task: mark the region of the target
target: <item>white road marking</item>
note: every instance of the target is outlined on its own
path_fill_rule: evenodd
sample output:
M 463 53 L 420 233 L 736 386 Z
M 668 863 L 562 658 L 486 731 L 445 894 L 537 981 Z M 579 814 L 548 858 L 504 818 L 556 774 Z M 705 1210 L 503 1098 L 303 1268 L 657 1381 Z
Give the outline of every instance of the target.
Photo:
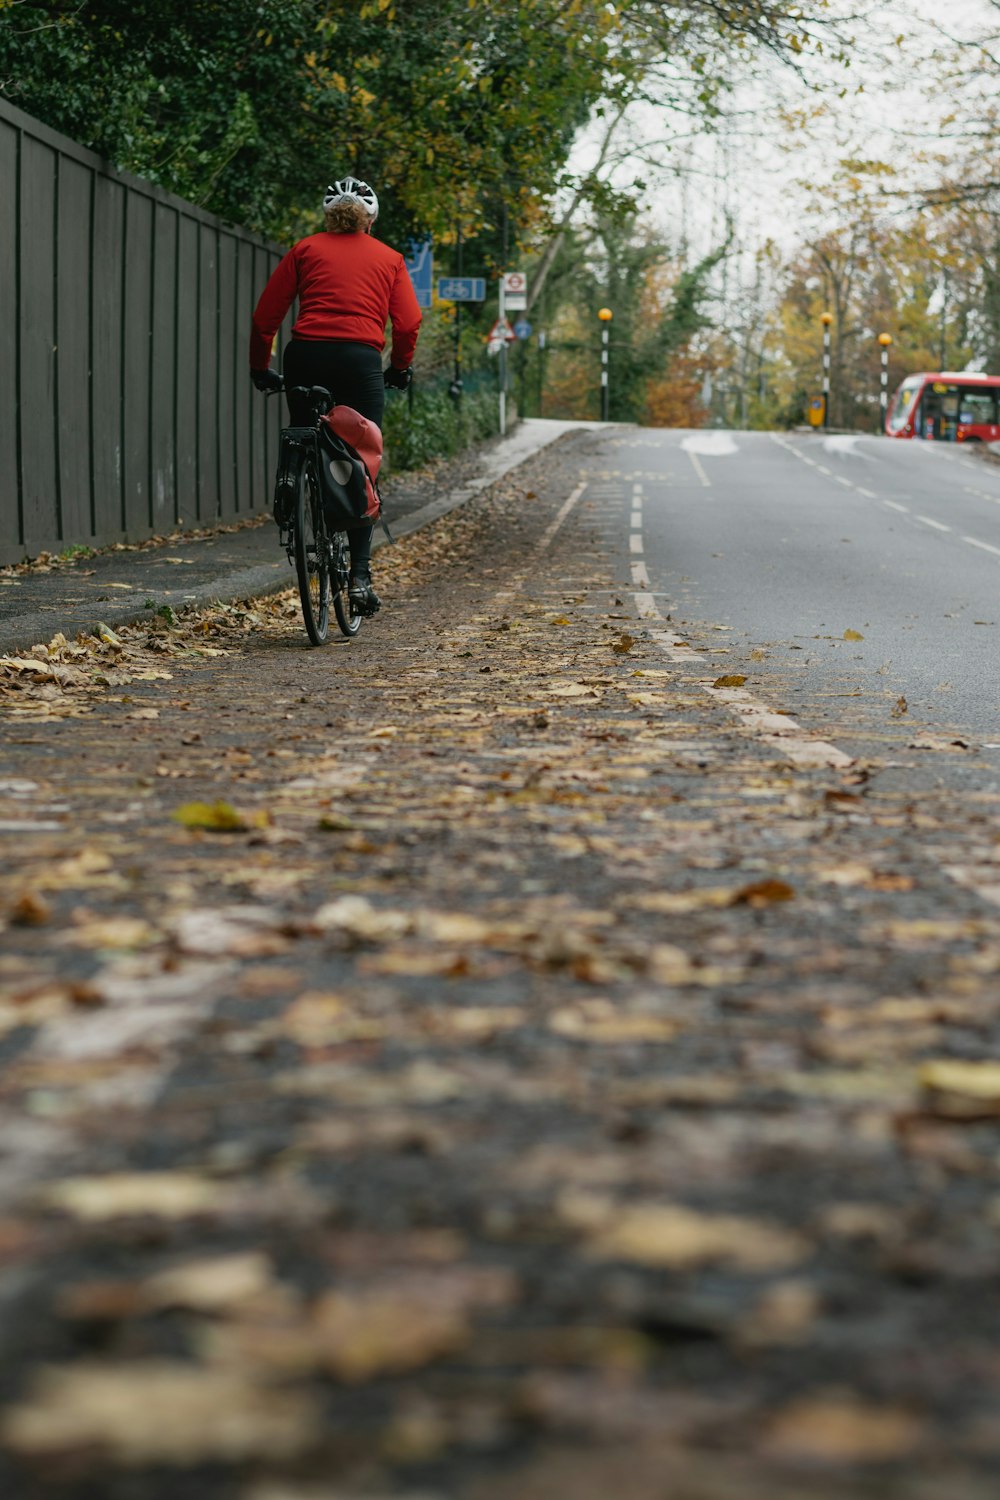
M 969 536 L 963 536 L 962 540 L 973 546 L 991 553 L 1000 557 L 1000 548 L 988 543 L 983 542 Z
M 875 493 L 861 486 L 856 486 L 858 493 L 869 499 L 876 500 L 879 498 Z
M 776 713 L 742 688 L 724 689 L 702 684 L 704 691 L 727 707 L 752 732 L 764 742 L 779 750 L 790 762 L 803 769 L 829 768 L 845 769 L 854 764 L 853 758 L 828 742 L 813 738 L 791 717 Z M 673 631 L 653 629 L 649 634 L 669 660 L 704 671 L 705 659 Z M 667 625 L 650 591 L 638 591 L 633 597 L 639 619 Z
M 650 582 L 647 570 L 644 562 L 640 561 L 631 563 L 631 573 L 633 586 L 637 589 L 648 590 L 650 587 Z
M 711 487 L 711 482 L 698 456 L 694 451 L 688 450 L 689 457 L 703 487 Z
M 852 489 L 856 488 L 852 481 L 840 475 L 831 475 L 835 480 L 845 486 Z
M 914 519 L 937 530 L 944 532 L 950 532 L 952 528 L 931 518 L 916 513 Z
M 643 555 L 643 540 L 641 534 L 633 531 L 630 535 L 630 553 L 637 555 Z
M 818 470 L 820 472 L 829 477 L 834 477 L 831 470 L 822 464 L 817 463 L 815 466 Z
M 978 498 L 984 499 L 994 503 L 1000 504 L 1000 496 L 988 493 L 979 489 L 967 485 L 963 487 L 966 492 Z
M 543 534 L 538 547 L 539 552 L 546 550 L 557 532 L 586 489 L 587 483 L 581 482 L 563 504 L 556 516 Z
M 904 514 L 909 514 L 908 507 L 892 500 L 885 499 L 882 503 L 886 506 Z

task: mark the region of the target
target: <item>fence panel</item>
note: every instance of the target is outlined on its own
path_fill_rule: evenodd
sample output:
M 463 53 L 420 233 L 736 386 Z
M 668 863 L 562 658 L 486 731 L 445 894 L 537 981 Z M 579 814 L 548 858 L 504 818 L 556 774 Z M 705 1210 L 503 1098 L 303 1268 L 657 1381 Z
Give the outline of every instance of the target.
M 5 371 L 6 399 L 0 399 L 0 536 L 9 533 L 10 547 L 16 549 L 19 543 L 18 414 L 20 399 L 20 375 L 18 355 L 18 225 L 14 209 L 18 196 L 19 133 L 14 126 L 0 118 L 0 182 L 3 186 L 3 202 L 7 207 L 5 212 L 0 212 L 0 370 Z
M 88 543 L 93 535 L 91 507 L 91 431 L 89 398 L 91 335 L 90 298 L 85 296 L 78 306 L 79 283 L 74 271 L 81 236 L 89 246 L 91 227 L 92 173 L 71 158 L 62 157 L 59 170 L 56 263 L 56 421 L 53 431 L 58 460 L 59 519 L 62 533 Z
M 93 184 L 93 209 L 90 300 L 92 304 L 91 416 L 93 465 L 92 478 L 94 541 L 103 543 L 120 540 L 124 534 L 122 451 L 122 350 L 124 333 L 121 314 L 126 191 L 124 185 L 107 176 L 96 175 Z
M 0 368 L 12 373 L 0 398 L 0 565 L 75 544 L 99 545 L 252 514 L 268 506 L 280 416 L 279 403 L 255 402 L 247 376 L 247 339 L 253 303 L 281 253 L 274 245 L 230 226 L 149 183 L 116 172 L 103 160 L 0 99 L 0 199 L 10 210 L 0 216 Z
M 30 553 L 45 548 L 48 537 L 59 537 L 58 478 L 55 453 L 58 418 L 55 376 L 54 231 L 58 156 L 52 148 L 25 135 L 21 147 L 22 162 L 18 228 L 21 242 L 19 318 L 20 372 L 21 539 Z

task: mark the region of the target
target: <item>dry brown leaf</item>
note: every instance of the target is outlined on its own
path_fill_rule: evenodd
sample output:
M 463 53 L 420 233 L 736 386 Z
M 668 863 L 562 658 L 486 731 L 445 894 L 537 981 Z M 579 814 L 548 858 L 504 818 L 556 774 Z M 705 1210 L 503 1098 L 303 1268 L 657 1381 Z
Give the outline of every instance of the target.
M 761 907 L 795 899 L 795 889 L 783 880 L 772 878 L 754 882 L 741 888 L 733 896 L 733 904 L 744 904 L 754 907 Z
M 714 689 L 738 688 L 744 686 L 746 680 L 746 676 L 742 674 L 724 674 L 715 679 L 712 685 Z
M 183 1262 L 146 1279 L 138 1290 L 141 1302 L 145 1307 L 160 1308 L 183 1307 L 202 1312 L 224 1312 L 260 1295 L 274 1285 L 271 1263 L 266 1255 L 252 1251 Z
M 864 640 L 864 635 L 856 630 L 848 628 L 843 632 L 843 640 L 855 642 Z
M 900 1408 L 863 1405 L 848 1395 L 835 1393 L 813 1396 L 791 1404 L 778 1414 L 765 1433 L 763 1447 L 769 1454 L 828 1462 L 885 1462 L 911 1453 L 921 1440 L 921 1423 L 914 1415 Z
M 918 1080 L 926 1090 L 962 1096 L 971 1100 L 986 1101 L 1000 1105 L 1000 1063 L 989 1061 L 965 1061 L 944 1059 L 925 1062 L 918 1070 Z
M 633 899 L 632 906 L 641 910 L 682 915 L 701 910 L 723 908 L 732 904 L 736 893 L 731 887 L 705 887 L 682 892 L 654 892 L 647 895 L 641 895 Z
M 69 928 L 56 939 L 60 944 L 95 949 L 143 949 L 158 941 L 161 936 L 149 923 L 139 918 L 121 917 L 109 917 L 101 919 L 85 919 L 77 925 Z
M 645 1202 L 620 1203 L 597 1195 L 567 1192 L 560 1201 L 559 1214 L 565 1223 L 584 1232 L 588 1254 L 603 1259 L 620 1259 L 646 1265 L 684 1269 L 707 1264 L 726 1264 L 747 1272 L 766 1272 L 798 1264 L 811 1254 L 812 1247 L 803 1235 L 763 1220 L 727 1215 L 706 1214 L 686 1207 Z
M 171 1219 L 185 1218 L 209 1211 L 219 1206 L 223 1191 L 217 1183 L 191 1173 L 179 1172 L 151 1172 L 147 1173 L 125 1173 L 68 1178 L 50 1183 L 40 1190 L 39 1199 L 44 1206 L 64 1211 L 83 1221 L 96 1222 L 122 1217 L 149 1216 Z
M 470 1329 L 461 1307 L 420 1302 L 390 1288 L 353 1294 L 330 1293 L 314 1308 L 313 1325 L 324 1364 L 340 1379 L 349 1383 L 363 1382 L 385 1373 L 394 1373 L 419 1368 L 461 1347 L 468 1340 Z
M 608 1001 L 594 1000 L 557 1010 L 549 1020 L 549 1029 L 559 1035 L 586 1042 L 601 1044 L 621 1044 L 670 1041 L 679 1029 L 676 1023 L 657 1016 L 638 1013 L 622 1013 Z
M 25 1399 L 7 1412 L 2 1428 L 3 1439 L 16 1453 L 46 1454 L 98 1446 L 122 1465 L 162 1464 L 181 1466 L 212 1460 L 233 1462 L 258 1455 L 269 1460 L 294 1455 L 310 1446 L 317 1432 L 317 1411 L 307 1394 L 257 1386 L 245 1374 L 230 1370 L 210 1370 L 182 1361 L 153 1361 L 116 1364 L 78 1363 L 67 1369 L 43 1369 Z

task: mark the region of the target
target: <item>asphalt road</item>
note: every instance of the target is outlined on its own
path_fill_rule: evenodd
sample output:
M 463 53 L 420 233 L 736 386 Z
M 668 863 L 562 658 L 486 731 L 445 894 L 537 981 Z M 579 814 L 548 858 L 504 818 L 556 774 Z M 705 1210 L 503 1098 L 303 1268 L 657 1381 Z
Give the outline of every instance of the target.
M 904 700 L 914 722 L 973 737 L 1000 764 L 1000 682 L 997 670 L 997 636 L 1000 629 L 1000 468 L 956 449 L 862 437 L 646 430 L 618 437 L 614 454 L 605 450 L 634 495 L 630 527 L 632 573 L 641 586 L 643 564 L 659 608 L 683 634 L 686 624 L 712 622 L 728 632 L 732 672 L 747 672 L 750 687 L 762 673 L 780 674 L 781 709 L 809 720 L 842 722 L 846 699 L 854 699 L 848 735 L 863 733 Z M 848 630 L 864 639 L 844 639 Z

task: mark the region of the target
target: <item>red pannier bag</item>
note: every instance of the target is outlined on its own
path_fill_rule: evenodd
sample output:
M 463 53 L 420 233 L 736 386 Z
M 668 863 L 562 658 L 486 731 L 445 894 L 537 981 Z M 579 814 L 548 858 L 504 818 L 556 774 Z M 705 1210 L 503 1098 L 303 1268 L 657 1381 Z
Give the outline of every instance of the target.
M 321 418 L 319 433 L 320 465 L 320 484 L 327 524 L 334 530 L 373 524 L 380 518 L 382 509 L 377 480 L 383 453 L 382 434 L 377 426 L 351 407 L 338 404 Z

